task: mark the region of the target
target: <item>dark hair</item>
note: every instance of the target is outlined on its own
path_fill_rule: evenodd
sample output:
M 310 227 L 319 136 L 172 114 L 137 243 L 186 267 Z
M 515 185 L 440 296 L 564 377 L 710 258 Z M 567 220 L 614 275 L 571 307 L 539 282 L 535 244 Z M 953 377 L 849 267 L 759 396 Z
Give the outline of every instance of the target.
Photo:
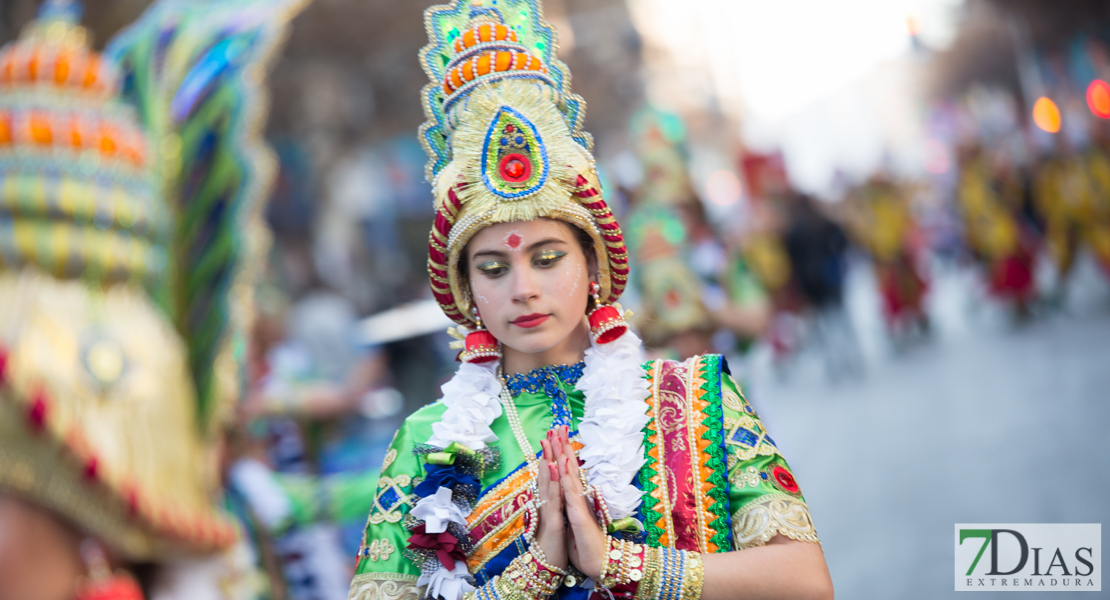
M 594 242 L 588 233 L 581 228 L 569 222 L 557 219 L 551 219 L 572 229 L 576 240 L 583 251 L 589 266 L 591 260 L 596 261 L 600 259 L 594 251 Z M 469 292 L 469 260 L 467 250 L 469 246 L 469 240 L 467 244 L 461 251 L 457 265 L 459 276 L 461 279 L 462 288 Z M 593 302 L 592 296 L 588 301 L 588 307 L 592 310 Z

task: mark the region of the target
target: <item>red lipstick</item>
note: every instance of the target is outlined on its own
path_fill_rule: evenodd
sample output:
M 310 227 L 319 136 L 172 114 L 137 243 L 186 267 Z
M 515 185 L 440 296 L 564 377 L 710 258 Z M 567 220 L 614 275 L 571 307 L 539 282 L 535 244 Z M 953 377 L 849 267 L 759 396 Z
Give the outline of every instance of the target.
M 526 315 L 519 317 L 511 322 L 513 324 L 523 328 L 531 328 L 539 326 L 548 319 L 550 315 L 538 313 L 534 313 L 532 314 Z

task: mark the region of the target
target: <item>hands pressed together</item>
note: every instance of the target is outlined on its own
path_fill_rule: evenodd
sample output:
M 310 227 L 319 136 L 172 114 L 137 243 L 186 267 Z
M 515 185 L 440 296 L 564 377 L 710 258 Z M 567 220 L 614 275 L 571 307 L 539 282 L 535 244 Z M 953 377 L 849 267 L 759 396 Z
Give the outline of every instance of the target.
M 600 574 L 607 545 L 607 535 L 595 519 L 585 497 L 577 458 L 568 437 L 568 427 L 560 426 L 549 430 L 545 439 L 540 442 L 543 451 L 539 461 L 538 490 L 541 505 L 535 540 L 553 566 L 565 569 L 568 562 L 584 574 L 596 580 Z

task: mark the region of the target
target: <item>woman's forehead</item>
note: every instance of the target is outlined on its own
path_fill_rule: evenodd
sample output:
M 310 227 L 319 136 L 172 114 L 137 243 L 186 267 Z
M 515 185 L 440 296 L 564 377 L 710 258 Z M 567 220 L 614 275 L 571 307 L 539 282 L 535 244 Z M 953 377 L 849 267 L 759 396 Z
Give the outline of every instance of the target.
M 540 218 L 527 221 L 510 222 L 491 225 L 474 235 L 469 246 L 474 251 L 493 246 L 506 246 L 512 249 L 522 248 L 530 244 L 543 239 L 556 239 L 566 242 L 573 241 L 574 237 L 569 225 L 560 221 L 546 218 Z

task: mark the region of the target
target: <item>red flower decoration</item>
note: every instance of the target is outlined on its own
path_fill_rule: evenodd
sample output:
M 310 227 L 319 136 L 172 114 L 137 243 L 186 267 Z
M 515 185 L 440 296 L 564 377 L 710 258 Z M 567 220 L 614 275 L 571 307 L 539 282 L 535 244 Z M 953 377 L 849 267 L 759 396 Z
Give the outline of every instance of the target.
M 6 383 L 7 368 L 9 357 L 8 351 L 4 348 L 0 346 L 0 387 Z
M 426 526 L 422 524 L 412 529 L 412 534 L 408 540 L 407 548 L 415 550 L 424 549 L 434 551 L 440 563 L 449 569 L 453 569 L 457 561 L 465 561 L 465 553 L 459 545 L 459 541 L 456 536 L 448 532 L 433 534 L 426 533 Z
M 790 471 L 783 467 L 776 465 L 772 471 L 772 475 L 775 481 L 783 490 L 793 494 L 800 494 L 800 489 Z
M 84 473 L 85 478 L 89 480 L 97 480 L 99 473 L 99 462 L 96 456 L 90 458 L 85 462 Z
M 33 429 L 37 432 L 41 431 L 45 426 L 48 410 L 48 406 L 45 393 L 40 391 L 35 396 L 28 410 L 28 417 Z

